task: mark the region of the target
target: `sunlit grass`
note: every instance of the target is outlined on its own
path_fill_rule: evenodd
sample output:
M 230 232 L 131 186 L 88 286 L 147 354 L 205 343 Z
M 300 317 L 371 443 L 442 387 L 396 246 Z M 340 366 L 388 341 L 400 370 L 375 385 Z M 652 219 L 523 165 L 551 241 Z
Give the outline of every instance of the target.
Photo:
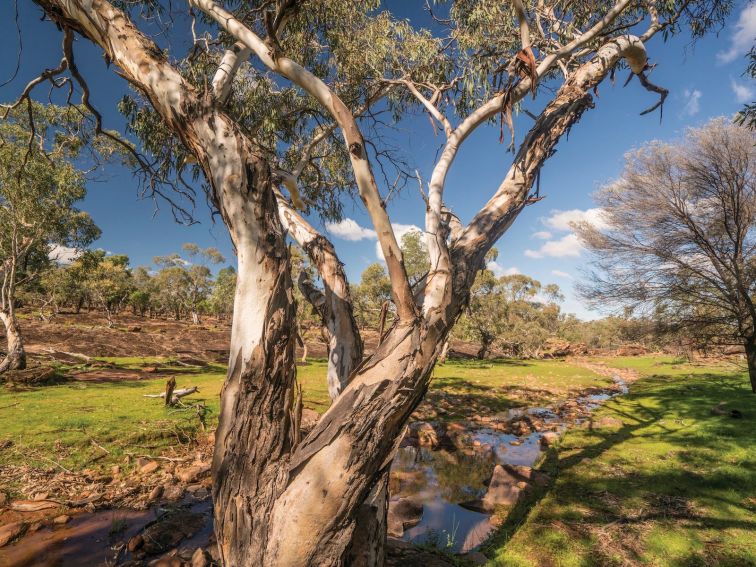
M 566 434 L 552 469 L 559 475 L 555 485 L 525 517 L 524 526 L 514 531 L 510 523 L 524 519 L 511 516 L 487 550 L 495 565 L 578 565 L 593 566 L 639 564 L 659 566 L 756 565 L 756 396 L 751 395 L 746 374 L 657 357 L 643 357 L 630 359 L 609 359 L 608 364 L 638 370 L 644 377 L 632 385 L 630 394 L 613 399 L 597 412 L 594 421 L 608 416 L 621 421 L 622 427 L 573 429 Z M 739 419 L 711 412 L 722 401 L 726 410 L 739 409 L 744 416 Z
M 60 384 L 0 391 L 0 441 L 11 441 L 12 445 L 0 452 L 0 464 L 27 464 L 46 467 L 59 465 L 68 469 L 96 468 L 122 461 L 126 454 L 158 454 L 170 447 L 189 442 L 201 429 L 196 410 L 165 408 L 161 399 L 144 398 L 144 394 L 155 394 L 163 392 L 165 377 L 113 382 L 65 382 Z M 454 396 L 462 394 L 491 399 L 502 408 L 515 404 L 507 398 L 506 387 L 539 388 L 548 386 L 562 391 L 607 383 L 606 379 L 586 370 L 558 361 L 521 362 L 517 361 L 451 361 L 435 370 L 431 392 Z M 225 377 L 225 366 L 213 364 L 200 368 L 177 367 L 173 359 L 158 357 L 109 357 L 96 359 L 114 365 L 120 370 L 136 370 L 148 366 L 174 370 L 178 388 L 199 386 L 199 393 L 183 399 L 188 406 L 201 403 L 208 407 L 207 426 L 210 430 L 217 424 L 220 391 Z M 297 367 L 297 377 L 303 388 L 305 406 L 321 413 L 330 405 L 325 377 L 326 360 L 313 360 Z M 83 369 L 81 365 L 60 366 L 62 371 Z

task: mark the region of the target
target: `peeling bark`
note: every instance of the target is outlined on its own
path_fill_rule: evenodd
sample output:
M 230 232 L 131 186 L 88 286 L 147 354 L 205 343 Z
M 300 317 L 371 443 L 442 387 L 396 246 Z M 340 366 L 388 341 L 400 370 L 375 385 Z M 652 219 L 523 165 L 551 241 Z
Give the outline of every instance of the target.
M 342 265 L 331 242 L 315 230 L 280 194 L 277 199 L 280 218 L 289 235 L 298 242 L 318 272 L 324 285 L 323 292 L 313 286 L 304 273 L 300 274 L 298 285 L 303 295 L 319 314 L 328 333 L 328 361 L 327 378 L 330 398 L 334 399 L 344 389 L 354 369 L 361 362 L 363 355 L 363 343 L 354 316 L 349 285 Z

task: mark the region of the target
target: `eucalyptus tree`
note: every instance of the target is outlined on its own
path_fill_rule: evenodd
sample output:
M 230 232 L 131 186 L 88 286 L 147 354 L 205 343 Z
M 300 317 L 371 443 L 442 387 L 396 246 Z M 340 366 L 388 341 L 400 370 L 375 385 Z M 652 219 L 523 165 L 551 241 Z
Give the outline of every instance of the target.
M 156 292 L 154 279 L 148 267 L 140 266 L 132 270 L 132 278 L 131 276 L 133 290 L 129 296 L 128 301 L 131 306 L 134 313 L 143 316 L 149 311 L 151 316 L 153 309 Z
M 509 306 L 499 288 L 499 283 L 494 273 L 488 269 L 484 269 L 478 275 L 470 291 L 468 307 L 458 325 L 457 332 L 463 337 L 480 345 L 477 356 L 480 360 L 487 357 L 492 346 L 509 324 L 508 318 Z
M 505 275 L 497 278 L 488 268 L 479 272 L 471 289 L 469 303 L 458 325 L 458 331 L 463 337 L 480 345 L 477 356 L 482 359 L 488 355 L 492 346 L 497 345 L 509 356 L 537 356 L 544 345 L 547 338 L 556 336 L 559 330 L 560 309 L 558 304 L 563 298 L 559 289 L 555 284 L 542 285 L 539 281 L 522 274 Z
M 115 323 L 114 317 L 127 302 L 133 289 L 128 255 L 109 255 L 103 250 L 96 250 L 91 253 L 92 264 L 86 275 L 84 287 L 90 301 L 105 313 L 108 325 L 111 328 Z
M 161 267 L 154 277 L 154 283 L 156 291 L 155 298 L 160 310 L 172 314 L 175 320 L 180 320 L 183 312 L 189 302 L 189 291 L 192 284 L 184 261 L 177 253 L 166 256 L 153 257 L 153 263 Z
M 430 267 L 428 256 L 428 250 L 423 238 L 423 234 L 418 230 L 410 230 L 401 237 L 400 246 L 402 253 L 408 278 L 412 287 L 416 286 L 423 278 L 428 271 Z
M 594 256 L 595 271 L 582 288 L 583 295 L 598 305 L 622 307 L 663 319 L 671 330 L 681 330 L 707 344 L 741 344 L 745 349 L 752 389 L 756 392 L 756 211 L 756 132 L 718 118 L 699 129 L 690 129 L 678 144 L 652 143 L 628 156 L 624 171 L 616 181 L 602 188 L 596 196 L 597 203 L 605 209 L 606 230 L 583 224 L 579 233 Z
M 200 324 L 200 310 L 202 305 L 208 298 L 212 290 L 212 274 L 207 264 L 218 264 L 226 261 L 223 256 L 214 246 L 203 249 L 193 243 L 185 243 L 182 247 L 194 263 L 184 267 L 188 277 L 188 287 L 186 295 L 187 307 L 191 315 L 193 324 Z
M 0 272 L 2 279 L 0 290 L 0 316 L 5 328 L 8 346 L 6 356 L 0 364 L 0 372 L 26 368 L 26 358 L 21 331 L 16 316 L 16 305 L 19 286 L 30 285 L 40 274 L 55 247 L 77 247 L 86 246 L 99 236 L 99 230 L 88 215 L 75 207 L 84 198 L 86 175 L 77 166 L 76 162 L 82 143 L 76 138 L 81 121 L 76 109 L 30 104 L 28 110 L 37 116 L 36 124 L 32 124 L 26 109 L 6 107 L 4 120 L 0 121 L 0 232 Z
M 208 301 L 211 312 L 218 317 L 224 319 L 228 319 L 231 315 L 233 311 L 233 301 L 235 292 L 237 276 L 236 271 L 232 266 L 228 266 L 219 270 L 212 288 Z
M 365 328 L 378 329 L 383 307 L 387 302 L 391 301 L 391 284 L 383 265 L 377 262 L 371 264 L 362 272 L 360 282 L 355 286 L 353 294 L 355 315 L 359 326 Z
M 383 557 L 386 473 L 407 419 L 426 393 L 435 359 L 462 310 L 486 253 L 526 206 L 539 200 L 533 189 L 539 171 L 564 133 L 593 105 L 592 91 L 625 61 L 643 86 L 664 95 L 647 77 L 646 43 L 657 34 L 674 32 L 687 23 L 696 36 L 722 21 L 730 3 L 710 0 L 579 2 L 540 1 L 525 8 L 520 0 L 460 0 L 447 5 L 436 36 L 395 19 L 374 0 L 288 0 L 218 3 L 212 0 L 188 0 L 187 4 L 202 23 L 184 28 L 197 30 L 188 58 L 170 57 L 121 8 L 139 3 L 102 0 L 34 0 L 63 32 L 65 58 L 59 73 L 74 69 L 71 37 L 76 33 L 101 47 L 108 62 L 141 93 L 121 105 L 145 151 L 152 155 L 153 190 L 164 191 L 159 181 L 172 174 L 180 192 L 187 173 L 203 174 L 208 198 L 228 227 L 239 261 L 228 374 L 222 396 L 213 467 L 215 530 L 222 562 L 227 565 L 378 565 Z M 409 284 L 402 254 L 372 167 L 387 154 L 381 139 L 381 111 L 401 112 L 410 99 L 427 111 L 446 137 L 428 185 L 425 229 L 431 269 L 414 290 Z M 338 218 L 343 190 L 357 192 L 370 219 L 386 262 L 397 317 L 377 350 L 361 364 L 362 349 L 344 271 L 331 243 L 307 221 L 307 210 Z M 333 342 L 329 365 L 342 383 L 329 410 L 302 440 L 296 430 L 294 344 L 295 310 L 285 234 L 296 240 L 308 255 L 322 282 L 322 313 Z M 489 200 L 464 228 L 443 199 L 447 173 L 463 143 L 473 131 L 501 114 L 507 124 L 514 109 L 543 83 L 549 83 L 549 101 L 515 151 L 513 162 Z M 144 2 L 140 14 L 153 15 L 160 3 Z M 85 94 L 89 90 L 79 72 L 71 74 Z

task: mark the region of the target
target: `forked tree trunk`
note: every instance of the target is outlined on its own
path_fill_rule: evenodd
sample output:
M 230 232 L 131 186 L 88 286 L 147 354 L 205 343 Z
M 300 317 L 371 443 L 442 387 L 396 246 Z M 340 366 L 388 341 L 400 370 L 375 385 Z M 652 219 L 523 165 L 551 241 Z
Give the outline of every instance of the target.
M 548 106 L 526 139 L 517 159 L 518 163 L 486 207 L 453 245 L 448 301 L 431 304 L 420 317 L 411 303 L 412 294 L 402 268 L 389 270 L 400 316 L 371 358 L 360 365 L 345 388 L 309 434 L 295 447 L 291 427 L 295 385 L 294 370 L 295 312 L 288 255 L 266 164 L 235 122 L 217 107 L 211 96 L 201 97 L 164 58 L 160 49 L 133 26 L 126 15 L 104 0 L 36 0 L 57 24 L 70 27 L 101 46 L 108 57 L 147 96 L 163 120 L 197 158 L 211 187 L 211 196 L 228 228 L 238 254 L 238 274 L 228 375 L 224 385 L 213 462 L 215 531 L 223 565 L 238 567 L 333 567 L 347 564 L 363 504 L 371 493 L 380 493 L 407 419 L 426 393 L 433 365 L 451 326 L 459 316 L 478 267 L 491 244 L 500 237 L 521 210 L 537 172 L 560 137 L 590 104 L 589 90 L 622 55 L 622 41 L 601 50 L 594 61 Z M 355 177 L 371 177 L 361 138 L 356 146 L 348 138 Z M 363 546 L 364 565 L 381 565 L 382 549 Z M 395 239 L 385 245 L 384 255 L 391 266 L 402 261 Z M 365 204 L 372 212 L 383 210 L 376 189 Z M 377 231 L 393 235 L 384 213 L 375 223 Z
M 21 370 L 26 368 L 26 355 L 23 343 L 23 339 L 14 313 L 12 312 L 0 311 L 0 318 L 5 326 L 7 342 L 7 353 L 4 359 L 0 364 L 0 373 L 10 370 Z

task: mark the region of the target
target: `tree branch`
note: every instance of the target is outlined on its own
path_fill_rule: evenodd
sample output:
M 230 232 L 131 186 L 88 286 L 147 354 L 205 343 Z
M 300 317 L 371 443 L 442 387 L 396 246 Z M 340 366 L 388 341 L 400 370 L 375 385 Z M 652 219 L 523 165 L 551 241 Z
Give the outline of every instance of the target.
M 220 105 L 224 105 L 227 101 L 231 91 L 233 80 L 242 62 L 249 58 L 251 54 L 251 50 L 245 46 L 241 42 L 237 42 L 229 49 L 224 54 L 212 81 L 213 92 Z
M 343 132 L 360 195 L 376 231 L 386 262 L 391 282 L 394 299 L 400 319 L 408 321 L 416 317 L 416 310 L 403 262 L 402 253 L 379 193 L 368 159 L 363 138 L 354 116 L 335 92 L 328 87 L 323 81 L 294 61 L 282 55 L 273 53 L 264 41 L 232 14 L 210 0 L 188 0 L 190 4 L 202 10 L 222 28 L 240 41 L 254 52 L 263 64 L 273 71 L 288 79 L 314 97 L 333 117 Z
M 328 375 L 329 394 L 333 400 L 342 391 L 350 379 L 352 372 L 361 361 L 363 352 L 363 343 L 354 317 L 352 301 L 348 282 L 342 265 L 331 242 L 316 230 L 292 207 L 277 190 L 276 197 L 279 214 L 282 224 L 290 236 L 295 240 L 308 256 L 323 282 L 325 290 L 321 297 L 313 291 L 318 291 L 310 284 L 299 282 L 300 288 L 305 296 L 312 304 L 321 316 L 330 336 Z

